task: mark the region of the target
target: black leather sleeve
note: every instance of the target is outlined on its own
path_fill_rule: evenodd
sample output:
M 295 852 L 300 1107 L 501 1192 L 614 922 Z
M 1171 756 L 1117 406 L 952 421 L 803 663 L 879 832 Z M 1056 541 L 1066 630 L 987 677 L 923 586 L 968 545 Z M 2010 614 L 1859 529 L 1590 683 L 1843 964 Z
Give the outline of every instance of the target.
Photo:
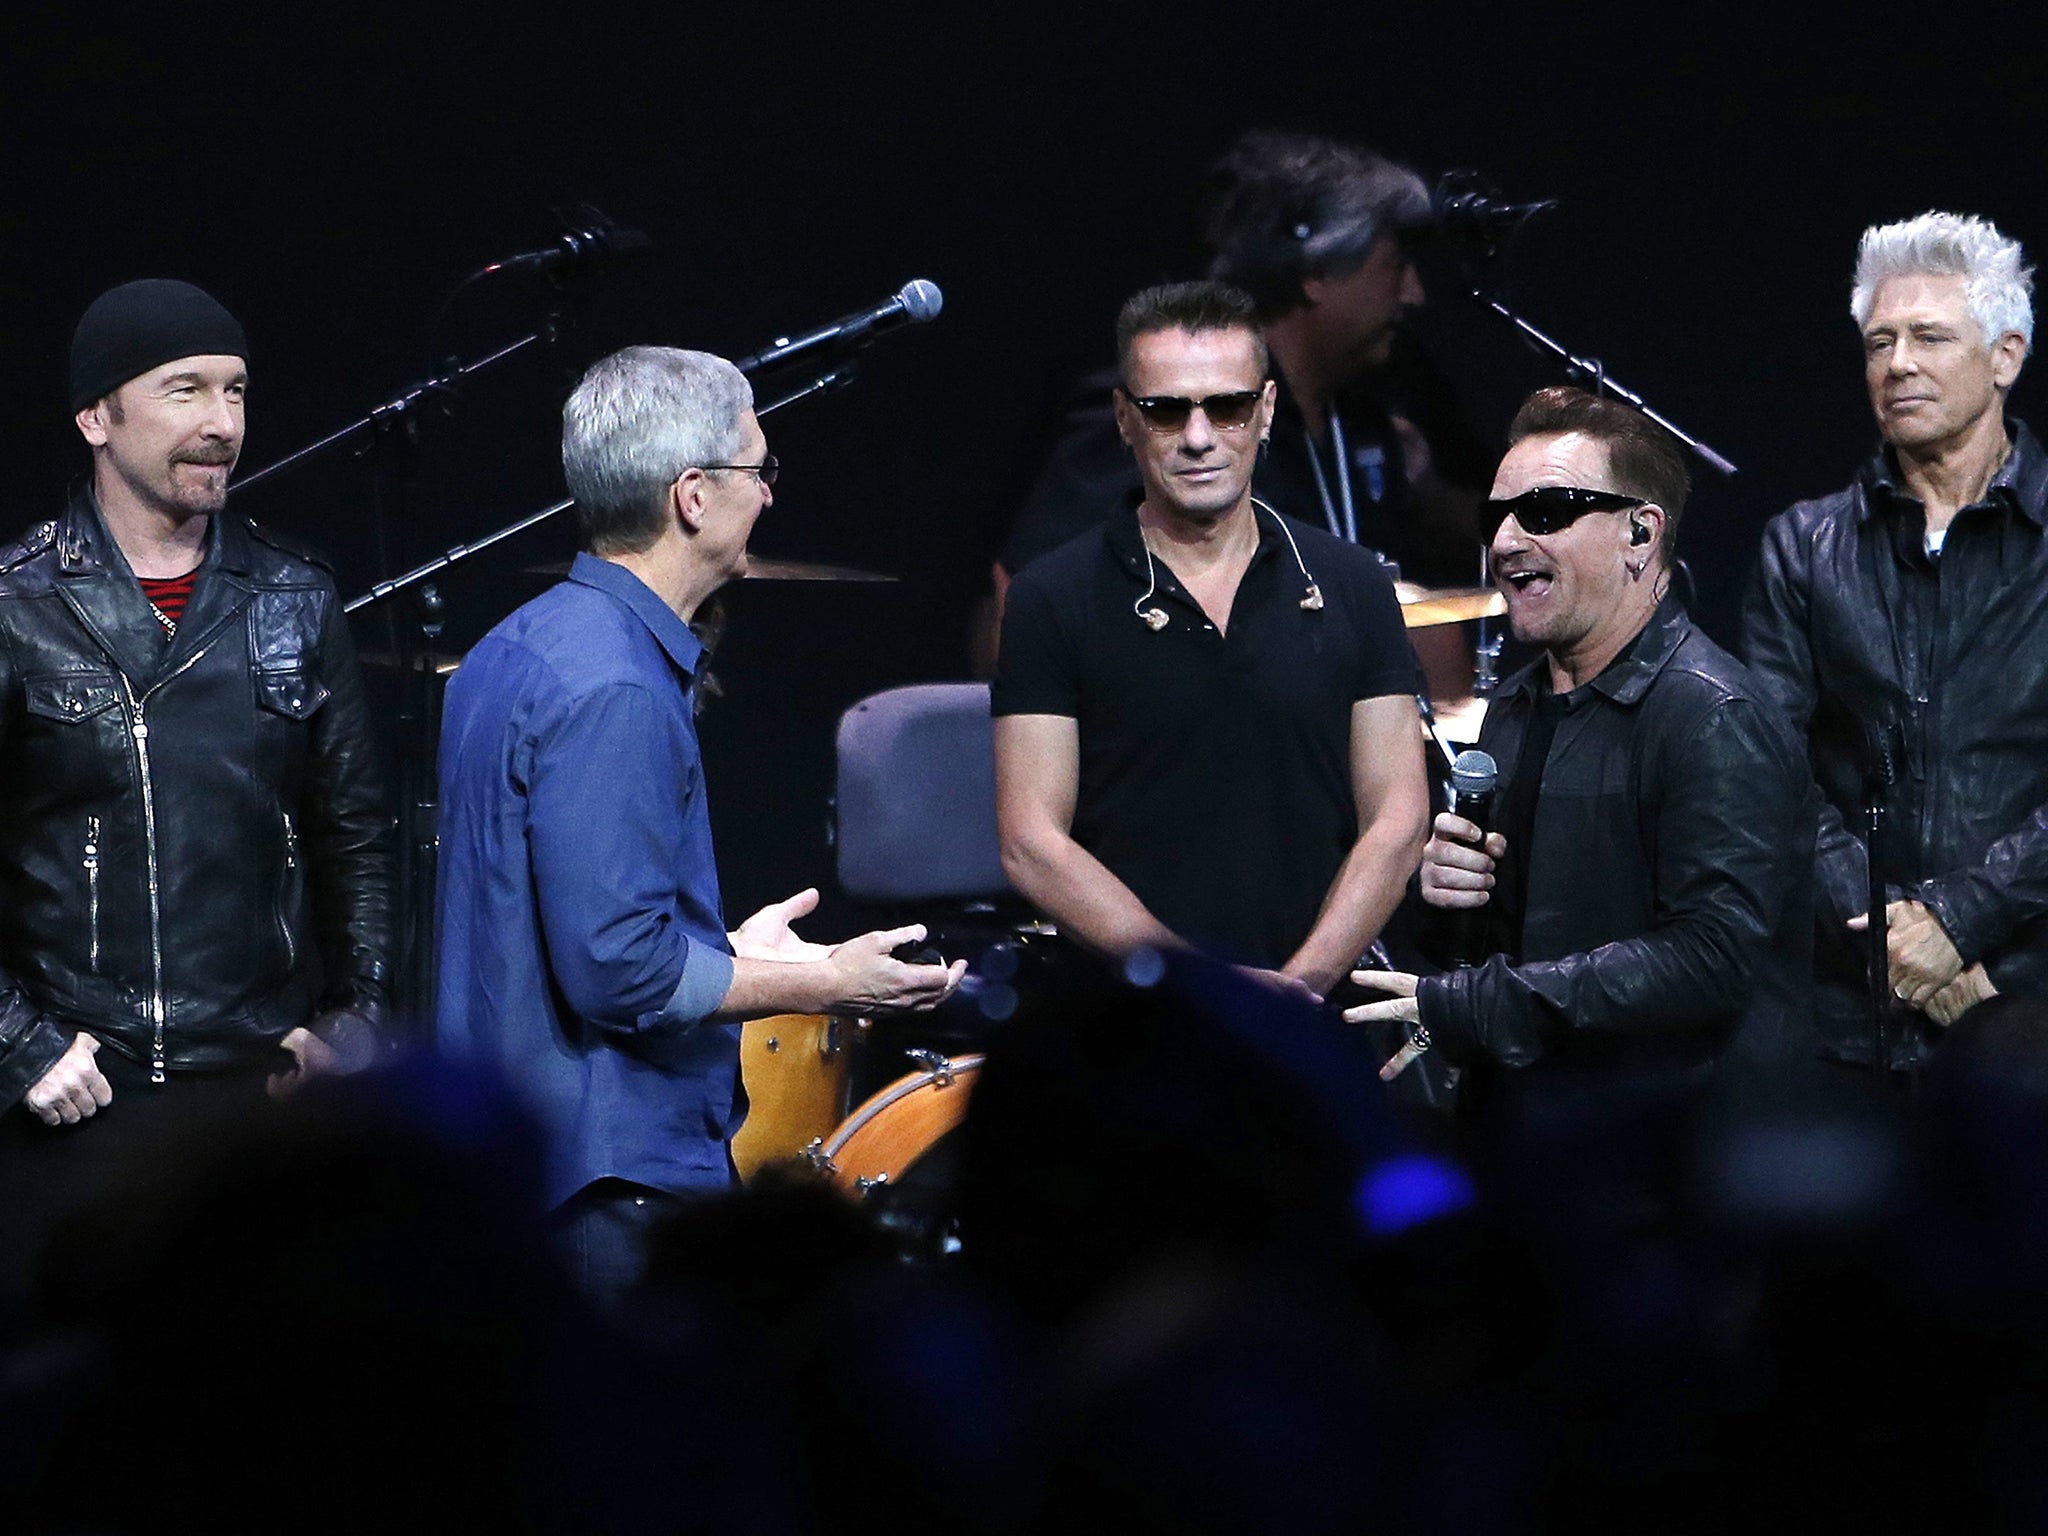
M 321 635 L 321 668 L 331 698 L 316 715 L 302 815 L 302 836 L 313 903 L 313 918 L 326 974 L 322 1009 L 349 1008 L 380 1024 L 388 1001 L 392 939 L 392 831 L 382 771 L 354 644 L 338 600 L 330 600 Z
M 1996 953 L 2020 925 L 2048 913 L 2048 804 L 2035 809 L 2023 826 L 1992 843 L 1981 863 L 1922 882 L 1912 893 L 1935 913 L 1966 965 Z
M 1515 965 L 1498 955 L 1481 966 L 1423 980 L 1419 992 L 1421 1021 L 1454 1060 L 1482 1056 L 1510 1066 L 1526 1066 L 1555 1050 L 1567 1036 L 1683 1030 L 1727 1018 L 1747 1005 L 1778 921 L 1810 854 L 1801 819 L 1808 804 L 1803 768 L 1783 727 L 1752 701 L 1729 697 L 1709 709 L 1692 728 L 1658 744 L 1652 769 L 1659 787 L 1653 837 L 1656 908 L 1649 931 L 1559 959 Z
M 1805 741 L 1818 702 L 1819 690 L 1810 634 L 1811 555 L 1793 513 L 1776 517 L 1767 527 L 1758 564 L 1743 609 L 1739 653 L 1799 740 Z M 1839 810 L 1822 796 L 1815 859 L 1818 911 L 1828 936 L 1834 939 L 1848 919 L 1862 913 L 1868 905 L 1867 854 L 1859 837 L 1849 829 Z
M 64 1055 L 73 1037 L 36 1009 L 13 980 L 0 973 L 0 1109 L 19 1102 L 31 1087 Z
M 13 977 L 0 966 L 0 1111 L 18 1102 L 70 1046 L 72 1036 L 39 1011 Z M 11 656 L 0 640 L 0 748 L 5 744 L 6 701 L 12 697 L 16 680 Z

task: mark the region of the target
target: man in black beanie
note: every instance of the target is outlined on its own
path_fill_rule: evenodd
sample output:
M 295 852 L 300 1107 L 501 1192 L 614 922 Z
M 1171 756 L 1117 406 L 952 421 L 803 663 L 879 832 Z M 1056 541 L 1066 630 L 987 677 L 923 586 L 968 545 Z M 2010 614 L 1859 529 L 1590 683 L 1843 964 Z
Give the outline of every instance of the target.
M 190 284 L 155 278 L 110 289 L 86 310 L 72 344 L 69 400 L 93 466 L 63 512 L 0 553 L 0 1209 L 15 1232 L 75 1182 L 75 1173 L 154 1123 L 222 1101 L 280 1093 L 306 1075 L 368 1058 L 385 1002 L 389 917 L 387 822 L 357 662 L 329 569 L 312 553 L 225 509 L 228 481 L 243 441 L 247 346 L 241 326 L 216 300 Z

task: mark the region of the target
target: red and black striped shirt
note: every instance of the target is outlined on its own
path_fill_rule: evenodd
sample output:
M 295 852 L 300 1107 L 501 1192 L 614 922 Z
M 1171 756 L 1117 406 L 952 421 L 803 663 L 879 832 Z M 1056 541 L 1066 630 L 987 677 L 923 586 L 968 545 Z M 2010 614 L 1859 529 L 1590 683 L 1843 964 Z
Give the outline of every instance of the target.
M 152 605 L 167 631 L 174 631 L 177 624 L 181 622 L 196 580 L 197 569 L 180 577 L 168 579 L 138 578 L 144 595 Z

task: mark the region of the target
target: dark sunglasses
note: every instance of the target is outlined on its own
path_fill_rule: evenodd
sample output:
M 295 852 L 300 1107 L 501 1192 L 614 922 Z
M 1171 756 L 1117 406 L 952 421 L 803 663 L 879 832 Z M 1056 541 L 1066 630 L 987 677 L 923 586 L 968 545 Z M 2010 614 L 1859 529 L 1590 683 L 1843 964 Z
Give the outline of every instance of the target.
M 721 470 L 742 471 L 755 474 L 764 486 L 772 487 L 776 482 L 779 471 L 779 460 L 771 453 L 765 455 L 763 460 L 756 464 L 709 464 L 696 466 L 706 471 Z
M 1643 497 L 1571 486 L 1540 486 L 1508 499 L 1490 499 L 1485 502 L 1480 521 L 1482 541 L 1490 543 L 1506 518 L 1512 514 L 1523 531 L 1536 536 L 1558 532 L 1589 512 L 1619 511 L 1647 505 Z
M 1247 390 L 1217 394 L 1197 400 L 1173 396 L 1139 397 L 1126 389 L 1122 391 L 1153 433 L 1177 432 L 1185 428 L 1194 410 L 1199 408 L 1212 427 L 1218 430 L 1239 430 L 1251 425 L 1264 390 Z

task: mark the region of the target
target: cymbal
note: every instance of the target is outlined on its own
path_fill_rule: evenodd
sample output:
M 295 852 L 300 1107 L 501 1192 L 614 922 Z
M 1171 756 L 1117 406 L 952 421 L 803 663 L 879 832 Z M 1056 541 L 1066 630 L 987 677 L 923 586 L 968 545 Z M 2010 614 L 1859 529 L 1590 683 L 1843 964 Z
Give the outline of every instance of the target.
M 1410 582 L 1396 582 L 1395 586 L 1405 626 L 1414 629 L 1501 615 L 1506 612 L 1505 600 L 1495 588 L 1487 587 L 1429 589 Z
M 744 578 L 748 580 L 892 583 L 899 581 L 897 576 L 850 567 L 814 562 L 786 560 L 750 555 Z M 527 574 L 555 576 L 567 575 L 571 563 L 564 561 L 539 564 L 525 567 Z
M 743 579 L 753 580 L 802 581 L 895 582 L 900 579 L 893 575 L 856 568 L 822 563 L 775 559 L 750 555 Z

